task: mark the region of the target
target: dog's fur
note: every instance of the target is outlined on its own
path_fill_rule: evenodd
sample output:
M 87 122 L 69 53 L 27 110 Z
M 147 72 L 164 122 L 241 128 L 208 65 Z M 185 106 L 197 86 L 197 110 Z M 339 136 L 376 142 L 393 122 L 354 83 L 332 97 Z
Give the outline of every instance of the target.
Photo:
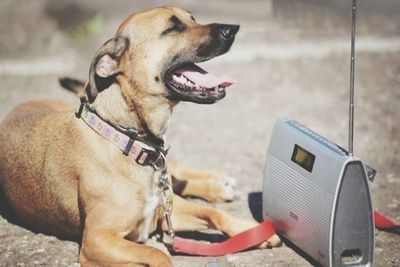
M 15 108 L 6 117 L 0 127 L 0 186 L 11 209 L 24 224 L 34 230 L 67 238 L 82 238 L 79 260 L 82 266 L 100 265 L 105 266 L 123 265 L 172 266 L 171 258 L 159 250 L 142 244 L 159 224 L 162 230 L 167 230 L 160 206 L 160 197 L 151 186 L 156 174 L 152 167 L 138 165 L 91 129 L 74 115 L 75 106 L 59 101 L 42 100 L 28 102 Z M 118 28 L 116 36 L 99 49 L 93 60 L 88 79 L 81 94 L 103 119 L 123 127 L 133 127 L 150 137 L 163 139 L 174 107 L 179 101 L 184 100 L 200 103 L 212 103 L 219 99 L 205 99 L 177 93 L 166 87 L 165 74 L 173 64 L 204 61 L 226 52 L 234 40 L 222 40 L 215 34 L 220 24 L 201 25 L 196 23 L 190 13 L 175 7 L 164 7 L 141 12 L 128 17 Z M 217 229 L 231 236 L 256 225 L 256 221 L 233 218 L 225 212 L 191 203 L 175 195 L 172 219 L 175 230 L 198 230 L 212 228 Z M 211 201 L 230 200 L 232 196 L 224 194 L 226 176 L 217 172 L 204 172 L 189 170 L 170 163 L 170 170 L 177 179 L 191 181 L 181 187 L 181 195 L 196 195 Z M 265 245 L 277 246 L 281 241 L 275 235 Z M 212 183 L 217 185 L 213 190 Z

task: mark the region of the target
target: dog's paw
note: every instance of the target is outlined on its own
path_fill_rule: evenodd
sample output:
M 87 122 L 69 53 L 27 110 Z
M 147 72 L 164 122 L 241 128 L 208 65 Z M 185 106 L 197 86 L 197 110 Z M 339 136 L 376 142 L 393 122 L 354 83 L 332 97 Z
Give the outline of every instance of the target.
M 282 245 L 282 242 L 280 238 L 277 234 L 274 234 L 274 235 L 264 242 L 259 245 L 258 248 L 260 249 L 264 249 L 269 248 L 278 247 Z
M 234 178 L 225 176 L 216 178 L 211 176 L 210 178 L 193 180 L 188 180 L 188 184 L 189 183 L 182 193 L 182 196 L 188 196 L 200 198 L 205 200 L 209 202 L 226 202 L 231 201 L 235 198 L 236 181 Z
M 214 202 L 222 202 L 233 201 L 233 200 L 235 196 L 235 192 L 236 186 L 237 184 L 235 179 L 231 177 L 225 177 L 217 180 L 212 181 L 214 189 L 213 192 L 213 196 L 209 198 L 209 201 Z

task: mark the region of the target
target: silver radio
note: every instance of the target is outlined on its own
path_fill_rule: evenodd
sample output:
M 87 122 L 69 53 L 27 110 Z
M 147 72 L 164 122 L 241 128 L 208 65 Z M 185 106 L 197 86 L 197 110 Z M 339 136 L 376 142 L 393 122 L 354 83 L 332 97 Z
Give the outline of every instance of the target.
M 275 229 L 286 238 L 324 266 L 368 266 L 372 264 L 374 244 L 374 229 L 373 212 L 368 181 L 368 177 L 373 178 L 375 171 L 364 164 L 362 160 L 348 154 L 345 150 L 302 125 L 294 121 L 286 120 L 278 120 L 275 124 L 272 134 L 267 156 L 264 174 L 263 199 L 263 218 L 272 220 Z

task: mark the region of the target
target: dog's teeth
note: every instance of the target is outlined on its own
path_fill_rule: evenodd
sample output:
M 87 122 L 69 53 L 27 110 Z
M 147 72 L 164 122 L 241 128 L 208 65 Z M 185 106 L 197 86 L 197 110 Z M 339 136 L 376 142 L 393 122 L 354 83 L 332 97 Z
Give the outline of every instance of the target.
M 189 90 L 200 90 L 201 88 L 201 87 L 191 81 L 184 76 L 182 75 L 173 75 L 173 81 L 176 86 L 182 89 Z
M 187 84 L 188 80 L 184 77 L 182 77 L 182 82 L 183 84 Z

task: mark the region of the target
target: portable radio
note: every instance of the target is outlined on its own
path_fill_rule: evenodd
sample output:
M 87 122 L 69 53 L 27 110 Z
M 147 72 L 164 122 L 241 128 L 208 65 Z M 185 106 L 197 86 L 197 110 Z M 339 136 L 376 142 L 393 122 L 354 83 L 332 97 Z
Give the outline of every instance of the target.
M 298 123 L 290 120 L 278 120 L 274 126 L 268 151 L 264 175 L 263 200 L 263 214 L 265 219 L 272 220 L 274 228 L 286 238 L 324 266 L 368 266 L 372 264 L 374 244 L 374 229 L 373 212 L 368 182 L 368 178 L 373 178 L 375 171 L 364 164 L 362 160 L 348 154 L 345 150 Z
M 322 266 L 372 266 L 374 251 L 374 221 L 371 197 L 368 183 L 368 179 L 372 180 L 375 174 L 375 170 L 369 167 L 360 159 L 353 155 L 354 103 L 354 55 L 356 0 L 353 0 L 350 77 L 349 134 L 349 147 L 348 152 L 297 122 L 290 120 L 278 120 L 275 124 L 268 149 L 264 174 L 263 199 L 263 218 L 271 220 L 275 229 L 288 240 L 310 256 Z

